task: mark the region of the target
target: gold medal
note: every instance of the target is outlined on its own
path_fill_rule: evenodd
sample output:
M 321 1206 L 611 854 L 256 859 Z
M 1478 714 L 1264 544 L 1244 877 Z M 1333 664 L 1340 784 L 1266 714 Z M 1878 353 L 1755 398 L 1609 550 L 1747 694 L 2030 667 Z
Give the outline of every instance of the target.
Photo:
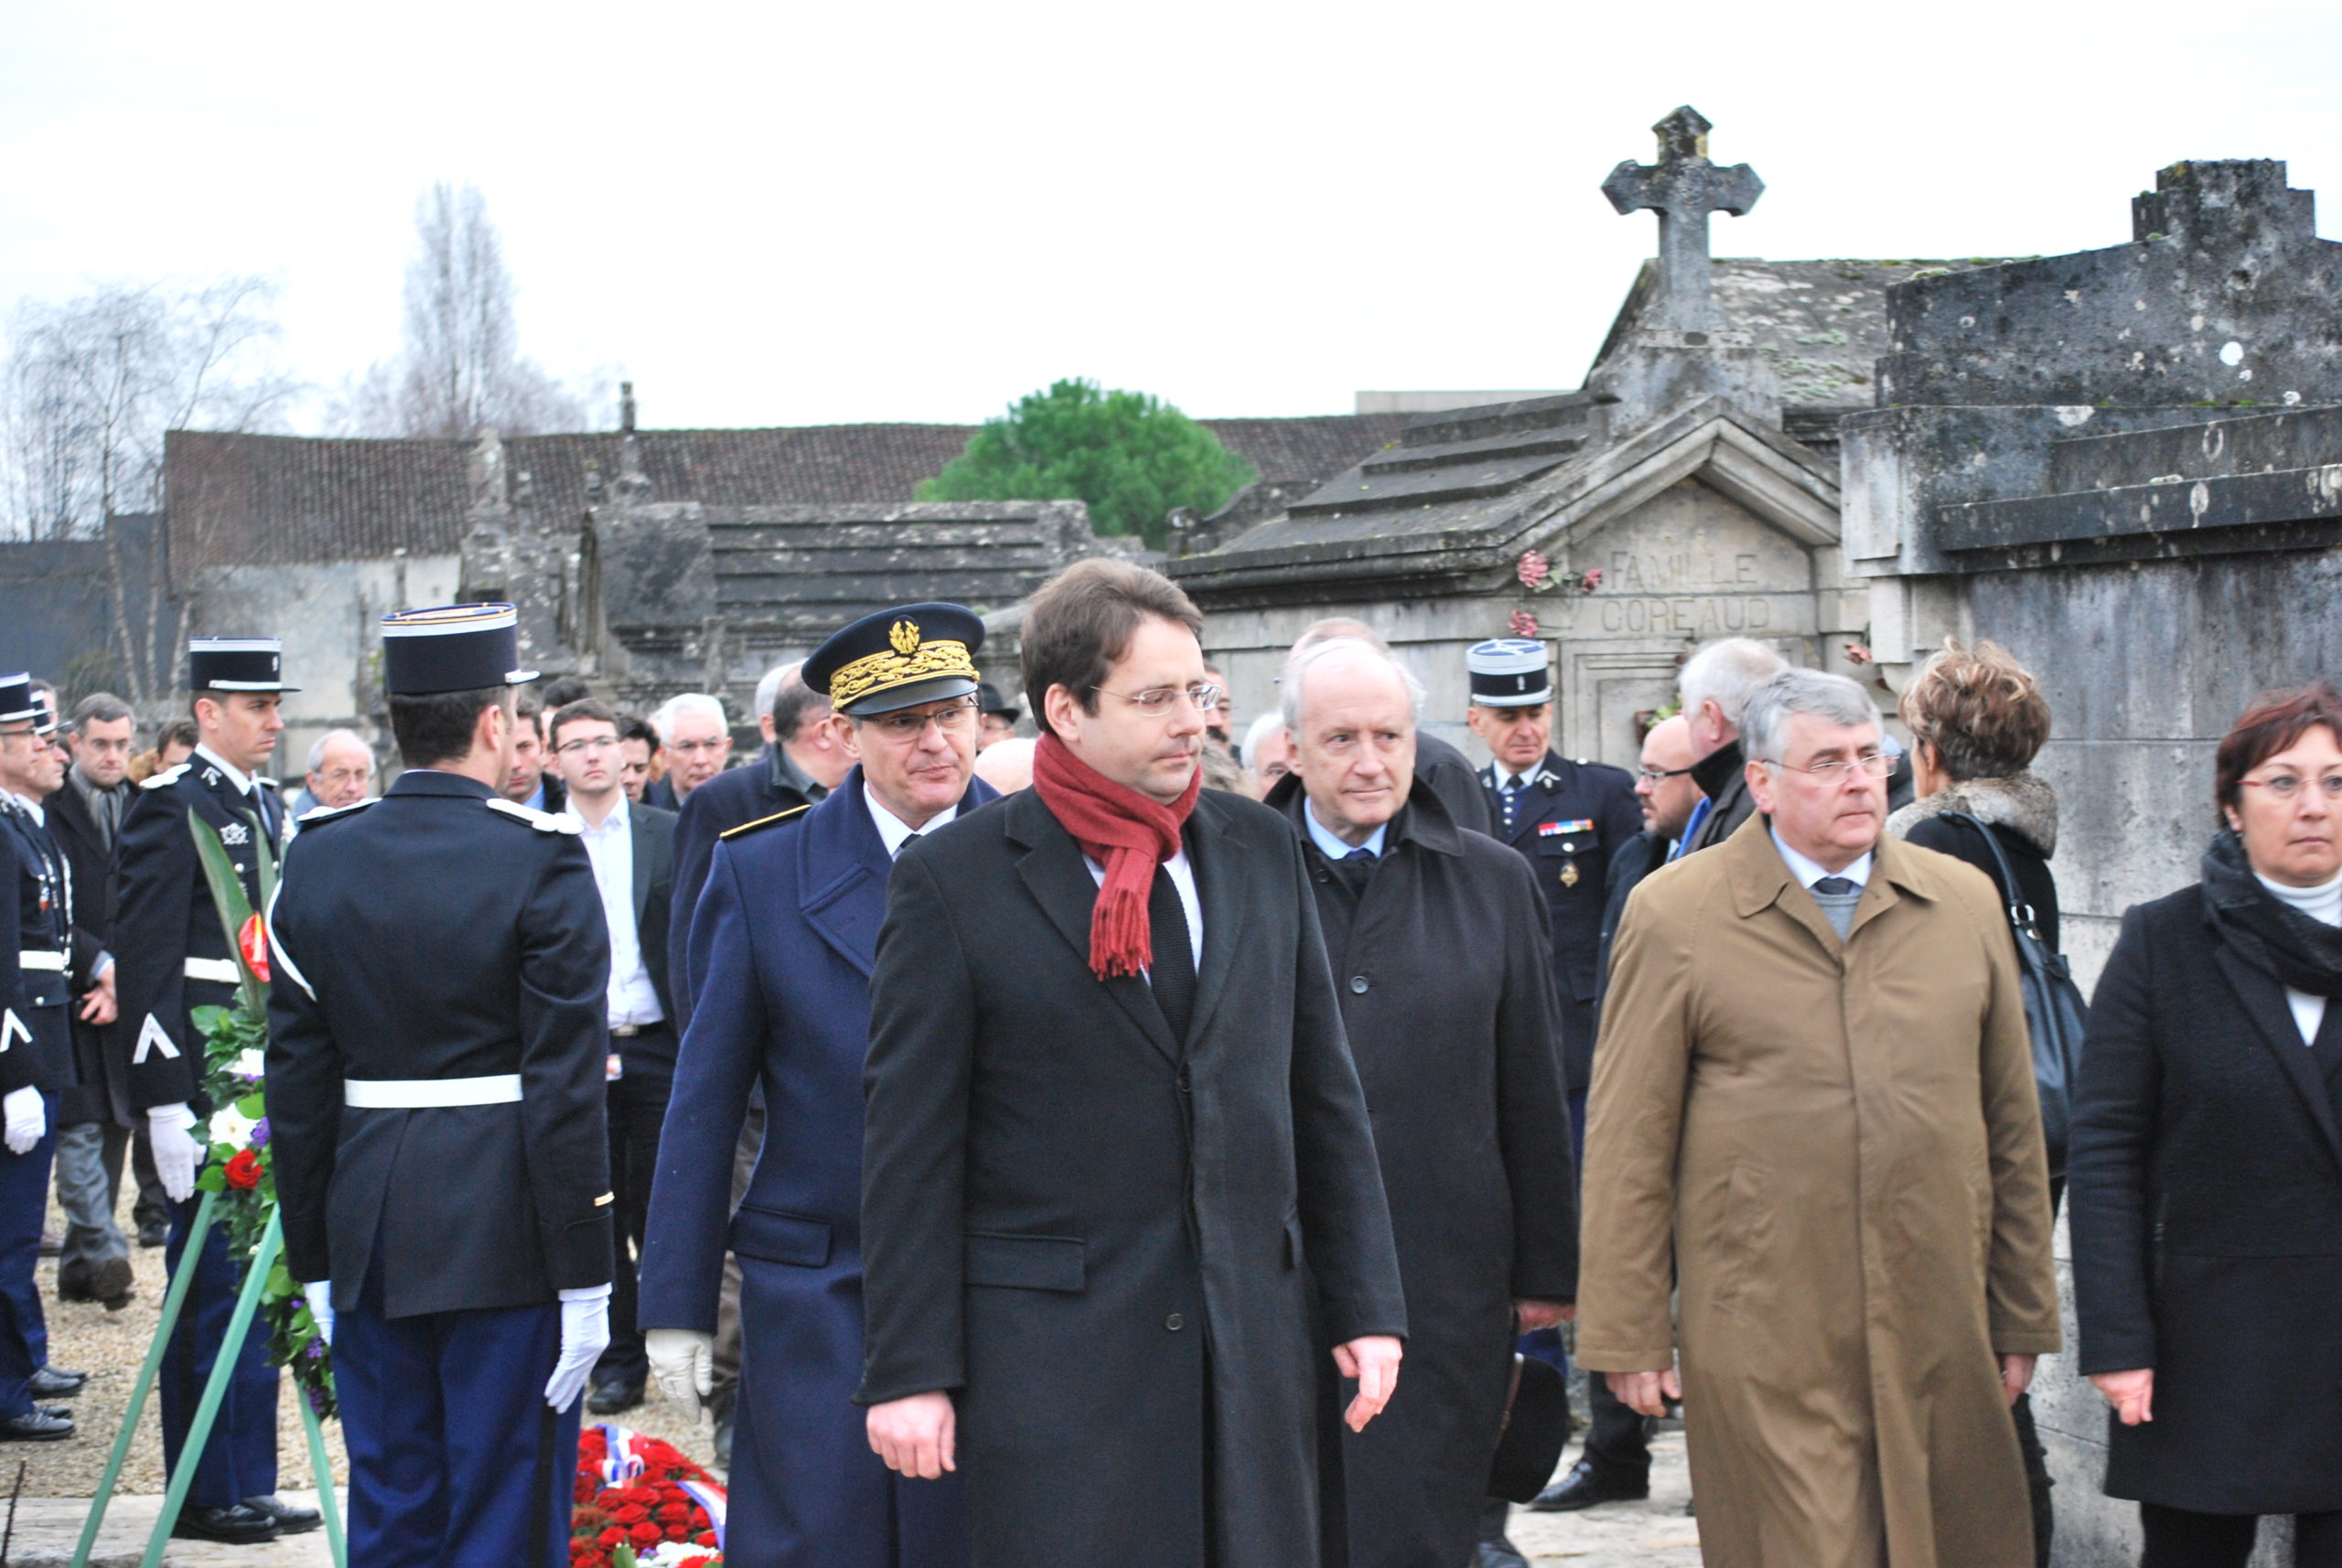
M 1574 860 L 1567 860 L 1559 873 L 1559 881 L 1564 887 L 1574 887 L 1581 878 Z

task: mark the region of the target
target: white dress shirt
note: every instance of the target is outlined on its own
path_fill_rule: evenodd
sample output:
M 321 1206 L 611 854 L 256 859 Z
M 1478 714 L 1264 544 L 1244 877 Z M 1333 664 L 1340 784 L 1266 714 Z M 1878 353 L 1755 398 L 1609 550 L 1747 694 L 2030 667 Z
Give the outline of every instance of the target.
M 921 827 L 914 829 L 887 809 L 865 782 L 864 791 L 865 803 L 890 859 L 898 856 L 902 849 L 910 840 L 936 831 L 956 818 L 957 803 L 946 809 Z
M 633 860 L 628 804 L 621 790 L 616 804 L 599 825 L 586 824 L 580 834 L 592 864 L 608 929 L 610 962 L 607 998 L 609 1026 L 613 1029 L 661 1023 L 664 1015 L 644 962 L 633 907 Z

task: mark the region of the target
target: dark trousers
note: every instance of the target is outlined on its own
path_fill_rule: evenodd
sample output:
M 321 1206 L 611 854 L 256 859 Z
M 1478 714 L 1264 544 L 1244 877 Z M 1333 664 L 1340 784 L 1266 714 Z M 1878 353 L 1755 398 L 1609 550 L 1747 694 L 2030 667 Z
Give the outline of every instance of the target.
M 21 1415 L 34 1408 L 27 1386 L 30 1376 L 47 1359 L 46 1331 L 37 1280 L 39 1247 L 55 1135 L 53 1129 L 31 1150 L 20 1155 L 0 1148 L 0 1417 Z
M 582 1399 L 556 1415 L 543 1396 L 560 1348 L 559 1305 L 383 1317 L 379 1256 L 353 1308 L 338 1315 L 333 1339 L 334 1370 L 349 1465 L 349 1561 L 370 1568 L 566 1568 Z M 543 1531 L 543 1554 L 530 1564 L 528 1552 L 532 1523 Z
M 257 1315 L 240 1351 L 186 1500 L 189 1507 L 224 1508 L 248 1498 L 274 1495 L 277 1484 L 276 1436 L 280 1376 L 267 1355 L 267 1329 Z M 215 1219 L 193 1264 L 196 1270 L 159 1372 L 161 1418 L 167 1471 L 177 1474 L 194 1414 L 221 1348 L 235 1307 L 240 1283 L 239 1271 L 231 1257 L 224 1221 Z M 173 1278 L 185 1264 L 185 1237 L 199 1200 L 174 1205 L 165 1262 Z
M 172 1208 L 155 1165 L 148 1128 L 141 1125 L 131 1132 L 129 1138 L 132 1168 L 137 1187 L 137 1196 L 133 1213 L 134 1224 L 142 1230 L 153 1228 L 168 1229 L 172 1220 Z M 118 1212 L 120 1166 L 117 1162 L 112 1168 L 115 1190 L 115 1206 Z
M 2143 1502 L 2140 1507 L 2145 1543 L 2139 1568 L 2243 1568 L 2255 1547 L 2259 1516 L 2204 1514 Z M 2294 1568 L 2342 1568 L 2342 1510 L 2295 1516 Z
M 638 1325 L 639 1270 L 661 1128 L 672 1086 L 672 1039 L 662 1024 L 634 1037 L 612 1040 L 612 1047 L 627 1046 L 621 1077 L 607 1083 L 607 1112 L 609 1164 L 615 1206 L 616 1253 L 610 1316 L 611 1340 L 595 1369 L 595 1380 L 641 1386 L 649 1376 L 645 1340 Z

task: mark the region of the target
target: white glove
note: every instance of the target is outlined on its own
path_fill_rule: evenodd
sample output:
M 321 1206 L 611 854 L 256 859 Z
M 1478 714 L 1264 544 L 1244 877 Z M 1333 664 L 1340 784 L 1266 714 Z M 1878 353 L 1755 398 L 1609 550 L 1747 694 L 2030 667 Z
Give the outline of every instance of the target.
M 168 1197 L 174 1202 L 185 1202 L 194 1192 L 195 1175 L 206 1147 L 190 1134 L 198 1121 L 185 1101 L 152 1107 L 148 1112 L 150 1144 L 157 1176 Z
M 606 1285 L 561 1293 L 561 1339 L 559 1358 L 545 1390 L 546 1402 L 557 1412 L 565 1412 L 582 1391 L 595 1364 L 610 1341 L 608 1305 L 612 1287 Z
M 331 1300 L 331 1285 L 329 1280 L 306 1283 L 302 1287 L 305 1298 L 319 1333 L 330 1347 L 335 1321 L 335 1313 Z
M 712 1390 L 714 1336 L 706 1332 L 674 1328 L 652 1328 L 645 1332 L 646 1352 L 651 1372 L 666 1398 L 696 1414 Z
M 5 1115 L 5 1144 L 9 1152 L 18 1155 L 27 1154 L 40 1142 L 47 1130 L 45 1108 L 41 1095 L 37 1089 L 27 1086 L 0 1096 L 0 1115 Z

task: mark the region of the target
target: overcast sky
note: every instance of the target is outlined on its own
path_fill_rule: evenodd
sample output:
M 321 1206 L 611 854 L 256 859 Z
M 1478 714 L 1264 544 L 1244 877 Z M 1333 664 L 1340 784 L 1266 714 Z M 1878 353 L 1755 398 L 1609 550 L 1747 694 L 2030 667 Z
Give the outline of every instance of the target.
M 1652 157 L 1651 122 L 1688 102 L 1714 121 L 1713 156 L 1754 165 L 1767 190 L 1751 216 L 1714 220 L 1717 254 L 1901 258 L 2052 252 L 2126 242 L 2129 198 L 2179 158 L 2275 156 L 2324 198 L 2321 232 L 2342 234 L 2342 5 L 2317 3 L 1691 4 L 1681 0 L 1297 4 L 1291 0 L 887 5 L 209 5 L 0 0 L 0 303 L 66 296 L 91 284 L 260 273 L 278 280 L 290 368 L 325 389 L 394 351 L 416 197 L 435 179 L 478 185 L 504 237 L 525 350 L 561 376 L 630 375 L 648 426 L 976 419 L 1065 374 L 1157 392 L 1198 416 L 1348 412 L 1356 389 L 1575 386 L 1656 229 L 1651 216 L 1616 216 L 1597 187 L 1619 159 Z

